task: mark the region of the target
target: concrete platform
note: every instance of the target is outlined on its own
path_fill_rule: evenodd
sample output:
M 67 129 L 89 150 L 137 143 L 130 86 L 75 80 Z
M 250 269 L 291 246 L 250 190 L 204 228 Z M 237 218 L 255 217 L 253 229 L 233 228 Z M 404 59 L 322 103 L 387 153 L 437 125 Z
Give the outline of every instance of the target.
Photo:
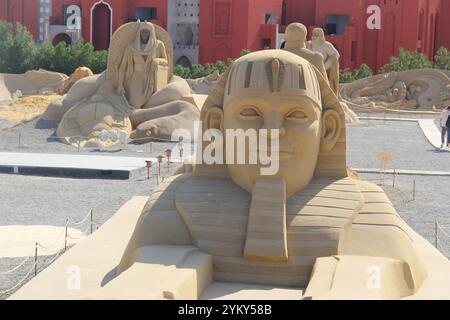
M 30 175 L 60 177 L 86 178 L 127 180 L 145 176 L 147 173 L 146 160 L 151 160 L 156 164 L 158 159 L 149 157 L 129 157 L 109 156 L 87 155 L 57 154 L 25 153 L 0 152 L 0 173 L 13 173 L 25 175 Z

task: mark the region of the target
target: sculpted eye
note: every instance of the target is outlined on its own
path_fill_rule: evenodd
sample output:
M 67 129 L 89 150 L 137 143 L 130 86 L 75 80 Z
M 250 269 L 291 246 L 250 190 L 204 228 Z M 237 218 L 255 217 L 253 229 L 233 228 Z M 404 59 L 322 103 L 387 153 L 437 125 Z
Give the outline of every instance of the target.
M 286 115 L 286 117 L 287 119 L 299 121 L 306 121 L 308 118 L 304 111 L 298 110 L 294 110 L 290 112 Z
M 260 115 L 258 111 L 255 108 L 251 107 L 245 107 L 240 113 L 240 117 L 246 119 L 255 119 L 260 117 Z

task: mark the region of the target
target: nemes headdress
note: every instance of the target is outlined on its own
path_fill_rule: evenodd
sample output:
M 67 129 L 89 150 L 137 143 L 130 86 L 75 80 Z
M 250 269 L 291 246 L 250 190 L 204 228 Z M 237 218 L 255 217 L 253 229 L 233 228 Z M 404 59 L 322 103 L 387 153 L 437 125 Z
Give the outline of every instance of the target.
M 231 68 L 224 94 L 224 104 L 236 97 L 254 93 L 258 96 L 258 92 L 268 92 L 277 93 L 285 95 L 300 95 L 308 98 L 317 106 L 321 107 L 321 100 L 319 80 L 318 79 L 312 65 L 304 59 L 285 51 L 276 51 L 277 56 L 272 58 L 267 57 L 267 51 L 261 51 L 251 55 L 245 59 L 239 59 Z

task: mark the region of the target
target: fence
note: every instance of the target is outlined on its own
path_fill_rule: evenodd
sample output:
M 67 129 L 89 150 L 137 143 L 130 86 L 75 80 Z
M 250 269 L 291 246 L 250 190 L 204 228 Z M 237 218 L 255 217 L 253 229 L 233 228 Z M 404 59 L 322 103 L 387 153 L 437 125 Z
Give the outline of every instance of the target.
M 57 260 L 69 248 L 68 239 L 79 241 L 88 234 L 93 234 L 95 225 L 99 225 L 94 220 L 94 211 L 92 208 L 88 214 L 80 222 L 71 222 L 70 219 L 67 219 L 62 231 L 58 238 L 53 243 L 45 245 L 38 242 L 36 242 L 32 251 L 30 250 L 29 255 L 15 267 L 5 271 L 0 271 L 0 278 L 13 275 L 26 266 L 28 262 L 33 261 L 25 273 L 25 276 L 12 286 L 6 289 L 0 289 L 0 298 L 3 297 L 8 296 L 13 293 L 28 281 L 35 277 L 40 272 Z M 69 232 L 69 226 L 77 227 L 86 224 L 88 221 L 89 223 L 86 229 L 81 231 L 80 236 L 72 236 Z M 43 262 L 39 263 L 39 250 L 41 249 L 48 250 L 57 249 L 55 253 L 46 257 Z M 64 239 L 64 244 L 63 248 L 59 249 L 61 247 L 58 244 Z

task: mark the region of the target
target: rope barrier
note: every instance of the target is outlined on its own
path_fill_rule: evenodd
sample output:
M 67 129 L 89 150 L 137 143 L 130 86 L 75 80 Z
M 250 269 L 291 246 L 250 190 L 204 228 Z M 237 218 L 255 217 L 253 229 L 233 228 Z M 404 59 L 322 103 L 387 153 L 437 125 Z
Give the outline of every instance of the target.
M 10 292 L 16 289 L 22 285 L 28 278 L 35 269 L 34 269 L 36 265 L 35 262 L 32 267 L 28 272 L 25 277 L 20 280 L 17 284 L 10 288 L 5 290 L 0 291 L 0 295 L 2 295 Z
M 437 222 L 438 229 L 448 238 L 450 238 L 450 234 L 445 231 L 442 226 L 438 223 Z
M 69 225 L 68 219 L 66 223 L 62 228 L 63 228 L 63 232 L 61 234 L 57 239 L 57 240 L 50 245 L 45 246 L 38 242 L 37 244 L 40 248 L 45 249 L 50 249 L 55 248 L 57 243 L 63 238 L 66 232 L 65 228 Z
M 26 262 L 27 262 L 32 258 L 32 254 L 26 258 L 18 265 L 12 269 L 5 271 L 0 272 L 0 276 L 8 275 L 16 271 L 26 264 Z M 33 251 L 34 253 L 34 248 Z
M 69 221 L 68 225 L 76 226 L 84 224 L 91 216 L 93 213 L 93 209 L 90 210 L 90 211 L 81 221 L 77 222 L 70 222 L 70 218 Z

